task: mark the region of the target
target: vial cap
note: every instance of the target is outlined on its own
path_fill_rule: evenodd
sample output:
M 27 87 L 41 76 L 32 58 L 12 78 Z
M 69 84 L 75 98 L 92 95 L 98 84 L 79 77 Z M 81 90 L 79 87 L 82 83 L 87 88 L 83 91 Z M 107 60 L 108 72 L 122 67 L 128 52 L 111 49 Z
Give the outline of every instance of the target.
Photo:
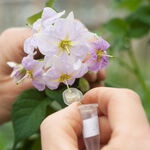
M 65 104 L 68 105 L 72 104 L 74 102 L 80 102 L 83 96 L 82 92 L 76 88 L 69 88 L 71 89 L 66 89 L 63 93 L 63 99 Z

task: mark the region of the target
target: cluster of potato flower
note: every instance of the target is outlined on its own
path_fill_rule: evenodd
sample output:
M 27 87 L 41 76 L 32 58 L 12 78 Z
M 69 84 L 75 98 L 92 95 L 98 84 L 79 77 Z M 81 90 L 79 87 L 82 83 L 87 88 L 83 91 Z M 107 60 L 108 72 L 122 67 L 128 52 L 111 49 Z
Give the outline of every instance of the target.
M 31 78 L 33 86 L 42 92 L 47 86 L 50 89 L 57 89 L 61 83 L 68 85 L 72 85 L 76 79 L 82 77 L 89 71 L 97 71 L 102 69 L 108 65 L 108 59 L 109 55 L 107 55 L 107 50 L 109 47 L 109 43 L 101 37 L 91 32 L 78 20 L 74 18 L 73 12 L 70 12 L 68 16 L 63 18 L 65 11 L 57 13 L 56 11 L 51 8 L 44 8 L 41 18 L 34 23 L 32 27 L 32 36 L 25 40 L 24 45 L 24 52 L 28 55 L 23 58 L 21 64 L 17 64 L 14 62 L 8 62 L 8 65 L 14 69 L 11 75 L 15 80 L 17 84 L 18 84 L 27 78 Z M 34 56 L 39 55 L 38 59 Z

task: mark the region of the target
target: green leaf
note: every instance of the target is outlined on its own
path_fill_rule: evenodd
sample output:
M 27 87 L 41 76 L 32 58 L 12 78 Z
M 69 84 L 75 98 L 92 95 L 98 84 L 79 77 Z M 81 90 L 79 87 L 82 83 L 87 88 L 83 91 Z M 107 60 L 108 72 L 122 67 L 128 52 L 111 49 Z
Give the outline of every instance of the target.
M 128 30 L 128 22 L 127 24 L 126 20 L 119 18 L 115 18 L 113 19 L 112 19 L 105 24 L 104 25 L 105 28 L 111 32 L 116 35 L 117 34 L 121 35 L 120 34 L 126 35 Z
M 150 29 L 150 25 L 146 24 L 147 23 L 141 22 L 141 21 L 136 19 L 133 19 L 128 21 L 129 23 L 130 28 L 129 29 L 129 36 L 132 38 L 139 38 L 147 34 L 148 34 L 148 33 Z
M 40 92 L 35 89 L 29 89 L 21 93 L 19 97 L 18 97 L 16 102 L 14 103 L 12 113 L 12 118 L 14 130 L 15 138 L 15 144 L 27 138 L 39 130 L 40 125 L 42 121 L 45 117 L 46 113 L 46 109 L 50 102 L 48 98 L 47 99 L 44 93 L 45 92 Z
M 46 7 L 53 7 L 55 0 L 48 0 L 46 3 Z
M 40 18 L 41 18 L 43 11 L 43 10 L 39 12 L 28 18 L 27 19 L 27 24 L 31 25 L 32 26 L 34 22 L 38 20 Z M 48 0 L 45 5 L 47 7 L 53 7 L 53 5 L 55 0 Z
M 46 98 L 46 96 L 44 92 L 41 92 L 35 89 L 28 89 L 24 91 L 18 96 L 17 100 L 24 99 L 30 99 L 28 98 L 33 99 L 40 100 L 44 98 Z
M 145 5 L 147 6 L 142 6 L 135 11 L 130 17 L 135 20 L 140 20 L 142 22 L 150 25 L 150 5 Z
M 64 86 L 61 87 L 56 90 L 52 90 L 48 89 L 45 90 L 45 94 L 52 100 L 56 100 L 63 108 L 67 106 L 64 104 L 64 103 L 62 95 L 63 91 L 67 88 Z
M 31 150 L 41 150 L 41 139 L 39 138 L 35 140 L 31 148 Z
M 126 18 L 128 19 L 126 19 L 129 24 L 129 34 L 130 32 L 129 36 L 132 38 L 139 38 L 147 34 L 148 34 L 148 33 L 150 29 L 150 6 L 148 5 L 144 6 L 142 6 L 139 8 L 133 13 Z
M 105 81 L 105 86 L 108 87 L 115 87 L 117 86 L 110 84 L 112 83 L 106 82 Z
M 90 91 L 90 86 L 88 81 L 84 78 L 80 78 L 79 81 L 79 86 L 78 86 L 80 90 L 84 93 L 88 91 L 89 89 Z
M 40 12 L 28 18 L 27 19 L 28 24 L 31 25 L 40 18 L 41 18 L 42 14 L 43 11 L 40 11 Z
M 139 8 L 137 12 L 137 14 L 140 20 L 150 25 L 150 6 L 145 6 L 140 8 Z
M 111 36 L 109 41 L 111 46 L 110 49 L 109 53 L 110 51 L 110 55 L 114 55 L 113 52 L 117 51 L 117 55 L 123 50 L 127 50 L 130 46 L 130 40 L 127 36 L 121 35 L 115 35 Z
M 116 6 L 119 8 L 126 8 L 127 10 L 131 10 L 132 11 L 138 8 L 142 1 L 143 0 L 113 0 L 116 2 Z

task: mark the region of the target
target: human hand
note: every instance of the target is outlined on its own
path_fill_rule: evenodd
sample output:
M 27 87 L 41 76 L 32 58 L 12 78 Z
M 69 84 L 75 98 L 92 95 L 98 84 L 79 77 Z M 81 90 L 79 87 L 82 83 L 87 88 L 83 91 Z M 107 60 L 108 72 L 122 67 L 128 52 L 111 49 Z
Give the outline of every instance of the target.
M 102 149 L 101 150 L 150 150 L 150 127 L 148 122 L 143 108 L 139 97 L 136 93 L 130 90 L 124 89 L 106 88 L 100 87 L 102 88 L 96 88 L 88 92 L 85 95 L 82 101 L 83 104 L 95 103 L 99 103 L 99 112 L 100 116 L 99 116 L 101 135 L 101 141 L 100 141 Z M 80 150 L 84 149 L 81 130 L 82 130 L 82 124 L 79 111 L 78 110 L 78 104 L 74 103 L 68 107 L 47 117 L 41 125 L 42 150 L 61 150 Z
M 0 124 L 4 122 L 9 120 L 10 118 L 11 111 L 12 105 L 14 102 L 17 96 L 25 89 L 32 87 L 31 81 L 26 79 L 25 81 L 18 85 L 15 84 L 15 83 L 10 76 L 12 70 L 7 64 L 8 61 L 13 61 L 19 63 L 21 62 L 22 58 L 26 55 L 23 50 L 24 40 L 30 36 L 31 36 L 32 32 L 31 29 L 27 28 L 10 28 L 12 29 L 8 29 L 1 34 L 0 37 L 0 86 L 0 96 L 1 94 L 0 101 Z M 93 72 L 88 73 L 85 77 L 87 78 L 90 83 L 91 87 L 96 86 L 102 86 L 101 81 L 105 79 L 105 72 L 103 71 L 101 71 L 97 73 L 91 73 Z
M 19 63 L 20 63 L 25 54 L 23 50 L 23 43 L 25 39 L 31 35 L 31 30 L 27 28 L 10 28 L 12 29 L 8 29 L 1 34 L 0 37 L 0 86 L 0 96 L 1 94 L 0 101 L 0 124 L 10 119 L 10 114 L 12 105 L 16 98 L 19 93 L 25 89 L 31 87 L 31 82 L 28 80 L 25 81 L 19 85 L 16 85 L 14 81 L 10 78 L 10 75 L 12 70 L 7 64 L 8 61 L 13 61 Z

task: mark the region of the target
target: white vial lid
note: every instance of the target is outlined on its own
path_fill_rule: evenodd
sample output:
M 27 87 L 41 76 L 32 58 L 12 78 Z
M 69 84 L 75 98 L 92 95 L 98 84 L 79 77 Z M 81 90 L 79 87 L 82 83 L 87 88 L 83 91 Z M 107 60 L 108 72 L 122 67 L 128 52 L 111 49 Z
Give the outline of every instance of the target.
M 83 104 L 85 105 L 80 105 L 79 108 L 80 110 L 84 110 L 87 111 L 85 110 L 95 109 L 96 108 L 97 109 L 98 108 L 98 104 Z
M 74 102 L 80 102 L 83 96 L 82 92 L 79 90 L 75 88 L 68 88 L 70 89 L 66 89 L 63 93 L 63 99 L 65 104 L 68 105 L 72 104 Z
M 89 118 L 94 117 L 92 116 L 98 115 L 98 111 L 97 107 L 98 109 L 98 104 L 82 104 L 84 105 L 80 105 L 79 108 L 81 115 L 83 119 L 83 120 Z

